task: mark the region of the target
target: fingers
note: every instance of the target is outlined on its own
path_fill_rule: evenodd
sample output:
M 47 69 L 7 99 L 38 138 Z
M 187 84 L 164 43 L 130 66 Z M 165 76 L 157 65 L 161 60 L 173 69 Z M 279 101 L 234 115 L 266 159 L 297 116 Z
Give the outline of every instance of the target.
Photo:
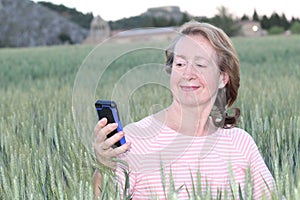
M 117 163 L 114 161 L 116 160 L 115 158 L 121 154 L 124 153 L 130 149 L 131 144 L 132 143 L 128 142 L 123 145 L 114 149 L 110 147 L 109 149 L 105 149 L 105 150 L 100 146 L 97 147 L 96 145 L 94 148 L 96 157 L 98 162 L 106 166 L 112 168 L 110 169 L 115 169 Z
M 129 142 L 124 143 L 126 144 L 121 145 L 121 146 L 114 149 L 113 154 L 114 152 L 116 156 L 126 152 L 128 151 L 131 145 L 131 143 Z
M 102 119 L 97 122 L 99 123 L 97 123 L 94 131 L 100 131 L 97 129 L 101 128 L 100 129 L 104 127 L 107 123 L 107 118 L 103 117 L 105 118 L 102 118 Z
M 107 120 L 106 118 L 102 118 L 96 125 L 94 131 L 94 140 L 97 142 L 101 142 L 105 140 L 107 135 L 113 131 L 117 128 L 118 124 L 116 123 L 107 124 Z
M 112 147 L 115 143 L 119 141 L 124 135 L 124 134 L 123 130 L 115 134 L 109 138 L 106 136 L 117 128 L 118 124 L 116 123 L 107 124 L 107 120 L 108 119 L 104 118 L 100 120 L 99 121 L 95 127 L 94 132 L 94 151 L 98 162 L 112 169 L 116 169 L 116 162 L 114 161 L 117 156 L 127 151 L 130 147 L 130 143 L 128 142 L 125 144 L 121 146 L 114 149 Z
M 120 141 L 120 140 L 124 135 L 124 133 L 125 132 L 121 131 L 108 138 L 104 141 L 102 147 L 103 149 L 107 149 L 113 146 L 116 142 Z
M 117 159 L 116 159 L 120 154 L 124 153 L 130 149 L 131 143 L 130 142 L 126 142 L 126 143 L 116 148 L 115 149 L 111 148 L 104 150 L 100 147 L 96 147 L 95 150 L 96 157 L 99 163 L 100 163 L 114 170 L 116 169 L 117 165 Z

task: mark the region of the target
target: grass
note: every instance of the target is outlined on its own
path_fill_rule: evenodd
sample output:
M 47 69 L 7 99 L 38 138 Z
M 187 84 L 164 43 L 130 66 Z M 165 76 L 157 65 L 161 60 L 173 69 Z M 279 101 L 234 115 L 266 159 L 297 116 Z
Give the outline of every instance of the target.
M 0 156 L 0 199 L 93 199 L 93 189 L 91 179 L 94 170 L 97 166 L 91 149 L 82 143 L 82 137 L 94 134 L 90 130 L 78 133 L 74 122 L 72 110 L 72 91 L 77 71 L 85 58 L 93 47 L 89 46 L 58 46 L 54 47 L 23 48 L 19 49 L 0 49 Z M 240 107 L 242 112 L 240 122 L 238 126 L 248 131 L 256 142 L 265 161 L 275 178 L 279 191 L 288 199 L 298 199 L 300 195 L 300 160 L 299 156 L 300 148 L 300 94 L 299 90 L 300 82 L 300 36 L 274 36 L 258 38 L 237 38 L 233 39 L 241 61 L 241 86 L 238 100 L 234 106 Z M 149 84 L 137 89 L 131 94 L 130 105 L 131 112 L 130 116 L 122 116 L 125 124 L 132 120 L 137 120 L 170 103 L 171 99 L 169 91 L 163 86 Z M 131 59 L 121 58 L 111 64 L 110 70 L 106 71 L 105 79 L 100 80 L 95 99 L 105 94 L 110 95 L 110 90 L 121 76 L 115 74 L 127 72 L 134 66 L 141 65 L 160 58 L 155 52 L 144 54 L 133 54 Z M 104 190 L 103 199 L 114 199 L 115 189 L 112 185 L 112 189 Z M 190 197 L 197 196 L 197 180 L 194 176 L 195 186 L 195 191 L 189 191 Z M 176 188 L 168 188 L 174 191 L 168 194 L 171 199 Z M 115 51 L 113 45 L 107 52 Z M 121 43 L 117 48 L 123 48 Z M 102 84 L 106 90 L 101 89 Z M 105 180 L 110 180 L 108 175 Z

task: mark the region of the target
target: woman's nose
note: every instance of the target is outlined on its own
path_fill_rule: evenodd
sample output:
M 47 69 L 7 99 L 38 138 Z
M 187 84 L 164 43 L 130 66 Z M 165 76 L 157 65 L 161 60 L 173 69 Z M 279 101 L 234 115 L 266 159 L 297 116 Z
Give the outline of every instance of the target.
M 193 65 L 194 64 L 188 63 L 187 63 L 183 73 L 183 77 L 189 79 L 189 78 L 193 78 L 195 75 L 195 69 Z

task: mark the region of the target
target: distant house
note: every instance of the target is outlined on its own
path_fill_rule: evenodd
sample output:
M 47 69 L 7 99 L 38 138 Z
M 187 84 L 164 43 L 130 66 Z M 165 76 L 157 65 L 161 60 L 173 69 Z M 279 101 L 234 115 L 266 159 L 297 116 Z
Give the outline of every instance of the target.
M 110 32 L 111 32 L 108 22 L 104 21 L 99 15 L 93 19 L 90 26 L 90 31 L 88 36 L 83 43 L 88 44 L 96 44 L 101 42 L 110 36 Z
M 253 36 L 261 36 L 266 35 L 266 31 L 262 29 L 259 22 L 253 21 L 242 21 L 240 22 L 241 26 L 241 35 L 244 36 L 250 37 Z

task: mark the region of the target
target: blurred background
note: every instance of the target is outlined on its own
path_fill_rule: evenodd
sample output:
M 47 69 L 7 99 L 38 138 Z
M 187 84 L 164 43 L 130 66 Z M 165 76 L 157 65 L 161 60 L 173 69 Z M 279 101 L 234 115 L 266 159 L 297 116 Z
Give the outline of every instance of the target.
M 283 34 L 287 35 L 300 33 L 300 25 L 299 14 L 295 9 L 294 2 L 290 1 L 256 1 L 246 2 L 236 1 L 224 2 L 216 0 L 204 3 L 191 1 L 150 1 L 136 1 L 132 0 L 126 1 L 79 1 L 57 0 L 47 1 L 13 0 L 0 0 L 0 47 L 19 47 L 70 44 L 96 44 L 111 36 L 125 30 L 149 27 L 170 27 L 175 28 L 192 19 L 199 21 L 208 22 L 220 27 L 230 36 L 261 36 L 273 34 Z M 146 29 L 141 33 L 131 32 L 130 37 L 143 34 L 153 34 Z M 160 32 L 161 36 L 169 32 Z

